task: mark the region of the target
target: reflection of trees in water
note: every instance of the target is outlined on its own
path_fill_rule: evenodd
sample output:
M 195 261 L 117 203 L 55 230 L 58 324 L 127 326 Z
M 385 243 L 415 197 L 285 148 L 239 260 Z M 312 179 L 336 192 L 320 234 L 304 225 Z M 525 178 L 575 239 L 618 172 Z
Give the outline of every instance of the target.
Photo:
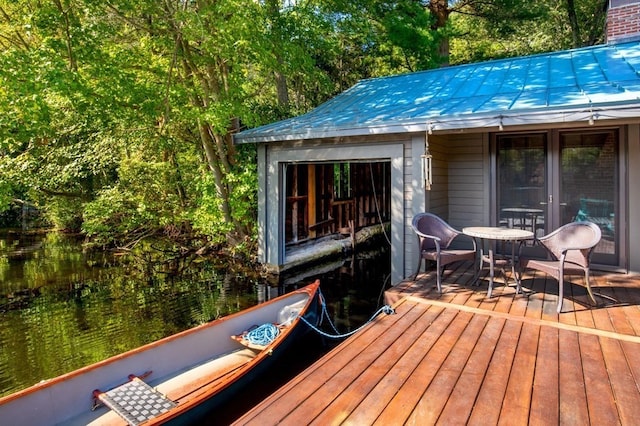
M 40 235 L 31 241 L 39 240 L 43 245 L 29 257 L 19 262 L 0 261 L 0 395 L 7 394 L 38 382 L 98 361 L 205 322 L 246 308 L 311 280 L 316 277 L 301 278 L 298 283 L 280 286 L 272 277 L 262 277 L 257 269 L 248 270 L 241 260 L 227 262 L 221 257 L 200 257 L 186 261 L 181 274 L 168 273 L 161 267 L 148 268 L 137 265 L 137 257 L 105 251 L 85 251 L 80 240 L 57 235 Z M 376 303 L 390 268 L 389 252 L 383 259 L 356 257 L 332 271 L 322 274 L 321 283 L 329 309 L 343 331 L 347 331 L 361 325 L 378 307 Z M 0 250 L 19 245 L 0 238 Z M 160 264 L 161 256 L 146 254 L 152 259 Z
M 230 268 L 220 258 L 213 261 L 203 257 L 181 261 L 179 274 L 160 266 L 162 251 L 142 256 L 117 255 L 107 251 L 85 251 L 80 240 L 53 234 L 26 237 L 18 242 L 19 236 L 0 240 L 0 361 L 0 395 L 26 387 L 46 378 L 53 377 L 230 313 L 257 304 L 255 277 L 249 278 L 236 267 Z M 22 247 L 35 247 L 29 255 L 8 262 L 7 252 Z M 148 257 L 153 260 L 153 268 L 141 267 L 138 259 Z

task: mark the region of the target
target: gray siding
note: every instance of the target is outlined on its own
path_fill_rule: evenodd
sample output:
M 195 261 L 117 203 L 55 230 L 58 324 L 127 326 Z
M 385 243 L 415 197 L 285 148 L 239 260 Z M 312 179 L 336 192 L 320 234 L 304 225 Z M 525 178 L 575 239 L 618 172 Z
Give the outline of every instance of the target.
M 465 226 L 475 226 L 488 224 L 489 217 L 488 212 L 489 186 L 487 137 L 482 134 L 465 134 L 463 135 L 452 135 L 436 137 L 430 136 L 430 151 L 434 157 L 433 164 L 433 185 L 432 190 L 428 192 L 428 211 L 438 215 L 447 221 L 453 226 L 459 229 Z
M 403 230 L 404 234 L 403 265 L 403 271 L 402 278 L 411 277 L 415 270 L 417 263 L 418 255 L 417 251 L 418 249 L 417 238 L 411 227 L 413 216 L 426 210 L 426 201 L 422 173 L 421 156 L 424 151 L 424 134 L 418 134 L 405 144 L 404 157 L 404 217 Z
M 433 183 L 430 191 L 426 191 L 426 201 L 422 204 L 414 202 L 414 210 L 405 215 L 406 224 L 405 239 L 406 243 L 405 276 L 407 277 L 414 273 L 418 259 L 416 237 L 410 226 L 413 215 L 422 211 L 428 211 L 441 217 L 458 230 L 466 226 L 486 225 L 489 220 L 488 208 L 489 192 L 489 165 L 487 136 L 482 134 L 464 134 L 462 135 L 429 135 L 429 150 L 432 156 L 432 173 Z M 424 150 L 424 139 L 420 138 L 419 143 L 414 140 L 413 147 L 419 152 L 411 157 L 419 163 L 411 169 L 418 175 L 418 183 L 413 185 L 414 197 L 421 197 L 425 192 L 421 179 L 420 156 Z M 412 195 L 406 194 L 407 199 Z
M 433 157 L 433 183 L 430 191 L 425 191 L 421 166 L 421 156 L 424 151 L 425 133 L 414 133 L 386 138 L 378 137 L 355 139 L 346 144 L 344 140 L 292 142 L 260 148 L 258 153 L 259 161 L 258 174 L 260 185 L 258 194 L 259 208 L 258 220 L 260 244 L 260 258 L 265 263 L 279 265 L 285 260 L 281 234 L 280 216 L 281 194 L 282 188 L 281 163 L 297 161 L 329 161 L 372 158 L 390 160 L 392 165 L 392 285 L 414 274 L 417 261 L 417 240 L 411 226 L 413 215 L 425 211 L 430 211 L 442 217 L 458 230 L 466 226 L 492 225 L 491 160 L 489 154 L 489 135 L 485 133 L 460 133 L 445 135 L 429 135 L 429 150 Z M 621 230 L 627 234 L 628 254 L 627 264 L 633 272 L 640 270 L 640 227 L 634 226 L 640 216 L 640 194 L 633 185 L 640 180 L 640 168 L 633 166 L 640 163 L 640 125 L 628 125 L 626 146 L 628 171 L 624 179 L 628 186 L 628 228 Z
M 489 224 L 488 204 L 489 194 L 488 152 L 486 138 L 483 134 L 470 134 L 468 135 L 460 135 L 448 141 L 448 146 L 449 159 L 448 163 L 449 185 L 449 192 L 448 196 L 449 206 L 448 214 L 451 225 L 459 229 L 465 226 L 480 226 Z
M 446 143 L 446 139 L 442 137 L 434 137 L 432 134 L 429 138 L 430 151 L 433 157 L 432 164 L 433 170 L 432 174 L 433 182 L 432 188 L 428 193 L 429 204 L 427 210 L 441 217 L 448 222 L 449 218 L 448 206 L 449 202 L 449 181 L 448 170 L 450 157 Z
M 282 198 L 284 191 L 283 164 L 302 161 L 307 162 L 342 161 L 351 159 L 360 160 L 391 161 L 391 244 L 391 283 L 396 284 L 404 278 L 405 237 L 404 216 L 412 196 L 407 195 L 410 191 L 406 183 L 411 181 L 413 163 L 410 158 L 405 158 L 412 140 L 408 136 L 403 139 L 390 137 L 385 140 L 376 140 L 372 138 L 364 140 L 354 140 L 352 144 L 341 140 L 325 141 L 288 142 L 281 144 L 268 145 L 265 154 L 259 153 L 259 177 L 261 188 L 259 194 L 258 216 L 260 233 L 264 235 L 260 240 L 260 261 L 277 269 L 286 262 L 284 246 L 283 227 L 284 216 L 282 210 L 284 202 Z

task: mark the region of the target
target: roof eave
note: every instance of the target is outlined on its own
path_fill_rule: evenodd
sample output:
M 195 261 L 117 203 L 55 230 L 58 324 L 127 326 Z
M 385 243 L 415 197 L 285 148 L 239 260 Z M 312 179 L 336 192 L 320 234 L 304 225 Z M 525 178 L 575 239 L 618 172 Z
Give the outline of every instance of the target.
M 429 130 L 433 132 L 454 131 L 478 129 L 504 128 L 510 126 L 525 126 L 529 125 L 579 123 L 592 124 L 596 121 L 617 119 L 640 118 L 640 101 L 632 104 L 627 103 L 597 107 L 552 110 L 530 111 L 511 111 L 504 113 L 497 113 L 477 115 L 441 117 L 435 117 L 417 120 L 398 121 L 394 123 L 366 124 L 356 127 L 339 127 L 318 129 L 310 127 L 292 130 L 288 132 L 253 134 L 249 131 L 245 136 L 241 133 L 234 135 L 234 143 L 238 144 L 251 143 L 262 143 L 347 137 L 424 132 Z

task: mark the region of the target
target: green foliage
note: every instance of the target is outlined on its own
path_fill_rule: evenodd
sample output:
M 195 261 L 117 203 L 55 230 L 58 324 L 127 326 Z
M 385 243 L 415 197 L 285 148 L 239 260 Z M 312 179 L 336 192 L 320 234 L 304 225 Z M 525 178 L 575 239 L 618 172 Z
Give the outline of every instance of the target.
M 171 2 L 116 0 L 106 4 L 89 0 L 44 3 L 0 0 L 3 16 L 0 21 L 2 52 L 0 56 L 0 182 L 12 182 L 0 188 L 0 207 L 8 208 L 14 190 L 20 189 L 30 204 L 37 205 L 56 227 L 82 231 L 102 244 L 124 244 L 167 229 L 195 229 L 215 242 L 242 241 L 255 234 L 256 186 L 255 147 L 233 147 L 230 142 L 235 122 L 258 125 L 307 111 L 361 78 L 432 66 L 434 35 L 429 29 L 430 15 L 414 1 L 360 3 L 303 1 L 288 3 L 273 0 L 250 2 L 239 0 Z
M 52 197 L 50 201 L 47 202 L 47 207 L 44 211 L 44 218 L 47 223 L 51 224 L 57 229 L 70 232 L 77 232 L 81 229 L 83 204 L 79 199 L 75 198 L 68 199 L 56 197 Z
M 450 45 L 451 51 L 450 62 L 455 64 L 472 62 L 505 57 L 512 57 L 584 46 L 603 42 L 606 13 L 606 0 L 574 0 L 578 28 L 572 28 L 568 6 L 571 2 L 547 0 L 536 2 L 517 0 L 495 0 L 491 2 L 475 2 L 470 0 L 458 2 L 450 21 L 451 40 Z
M 166 162 L 141 161 L 137 159 L 126 159 L 119 166 L 119 178 L 115 187 L 102 189 L 96 193 L 95 199 L 85 204 L 82 230 L 90 237 L 94 238 L 97 243 L 108 244 L 115 242 L 121 245 L 126 244 L 129 239 L 153 235 L 158 230 L 170 225 L 179 224 L 185 220 L 185 213 L 180 208 L 181 204 L 176 191 L 176 171 Z
M 13 189 L 9 182 L 4 180 L 0 179 L 0 211 L 4 211 L 8 209 L 13 199 Z
M 361 79 L 440 66 L 443 39 L 450 36 L 451 62 L 463 62 L 549 50 L 571 44 L 578 32 L 568 22 L 568 2 L 508 0 L 479 1 L 467 0 L 450 1 L 451 23 L 443 27 L 430 2 L 410 0 L 318 0 L 249 2 L 242 0 L 203 0 L 195 2 L 165 2 L 138 0 L 37 2 L 32 0 L 0 0 L 0 211 L 16 207 L 17 200 L 40 209 L 48 221 L 60 229 L 81 230 L 101 244 L 128 245 L 147 235 L 195 232 L 220 245 L 250 242 L 255 238 L 257 177 L 254 146 L 233 147 L 232 134 L 244 126 L 254 126 L 304 113 Z M 581 42 L 600 41 L 603 0 L 575 0 Z
M 429 12 L 419 2 L 409 1 L 401 1 L 394 3 L 381 3 L 376 10 L 381 26 L 382 37 L 389 41 L 381 44 L 383 51 L 387 51 L 393 59 L 392 66 L 399 70 L 403 68 L 409 71 L 429 69 L 439 65 L 440 59 L 437 52 L 439 41 L 438 33 L 431 30 L 433 19 Z

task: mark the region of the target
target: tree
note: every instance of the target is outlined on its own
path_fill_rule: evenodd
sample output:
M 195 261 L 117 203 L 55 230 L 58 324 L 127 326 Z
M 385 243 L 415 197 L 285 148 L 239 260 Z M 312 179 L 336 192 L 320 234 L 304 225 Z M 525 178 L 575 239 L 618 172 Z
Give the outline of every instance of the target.
M 324 18 L 313 15 L 313 9 L 278 7 L 277 2 L 258 3 L 233 0 L 185 2 L 181 0 L 143 1 L 116 0 L 105 3 L 82 0 L 58 0 L 50 4 L 24 0 L 16 2 L 0 1 L 1 82 L 0 97 L 0 177 L 3 205 L 14 190 L 22 188 L 32 203 L 37 204 L 58 227 L 77 229 L 81 226 L 90 235 L 119 239 L 120 243 L 164 230 L 196 227 L 221 241 L 239 241 L 251 234 L 255 207 L 255 163 L 253 147 L 243 147 L 239 153 L 232 143 L 232 134 L 243 125 L 255 125 L 307 110 L 334 92 L 323 87 L 323 71 L 317 71 L 312 56 L 319 49 L 320 31 L 306 36 L 305 21 L 321 28 Z M 304 47 L 307 42 L 316 50 Z
M 491 2 L 461 1 L 456 2 L 451 9 L 451 35 L 452 39 L 451 56 L 451 63 L 463 63 L 502 57 L 516 56 L 592 45 L 604 41 L 604 26 L 608 1 L 604 0 L 566 0 L 561 2 L 549 0 L 537 2 L 524 2 L 517 0 L 503 0 Z
M 93 0 L 0 0 L 0 209 L 19 202 L 38 206 L 56 227 L 83 231 L 90 237 L 106 243 L 129 244 L 149 235 L 205 235 L 212 241 L 230 245 L 254 235 L 256 201 L 255 146 L 233 146 L 232 135 L 241 128 L 256 126 L 303 113 L 365 78 L 433 68 L 444 63 L 450 44 L 454 63 L 540 51 L 568 43 L 599 41 L 597 27 L 604 0 L 588 0 L 528 2 L 521 0 L 349 0 L 266 0 L 258 3 L 239 0 L 111 0 L 99 3 Z

